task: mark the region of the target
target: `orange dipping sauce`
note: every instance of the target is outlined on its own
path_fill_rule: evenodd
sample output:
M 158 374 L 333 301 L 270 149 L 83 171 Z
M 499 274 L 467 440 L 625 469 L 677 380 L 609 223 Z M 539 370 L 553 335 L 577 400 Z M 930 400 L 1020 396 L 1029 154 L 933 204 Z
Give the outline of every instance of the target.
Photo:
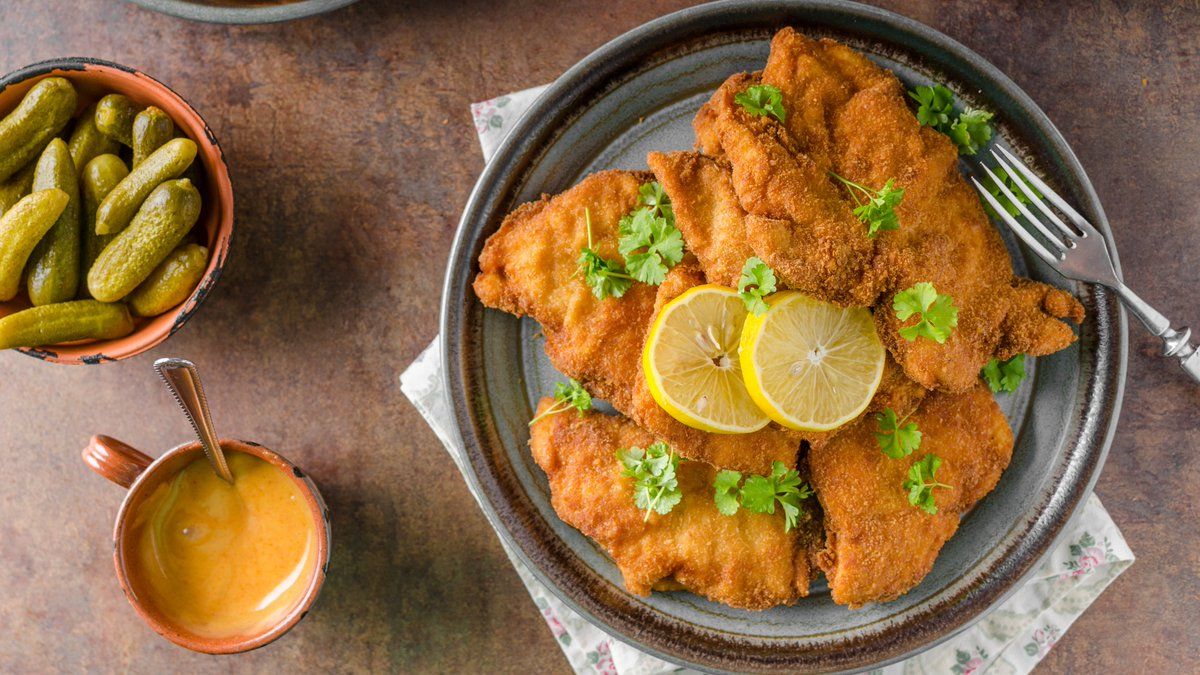
M 292 478 L 265 460 L 241 452 L 225 452 L 235 482 L 232 486 L 218 477 L 203 454 L 187 465 L 172 479 L 157 486 L 132 515 L 127 543 L 126 567 L 131 589 L 140 601 L 157 609 L 167 621 L 184 631 L 209 639 L 259 634 L 278 623 L 303 597 L 314 572 L 318 548 L 315 517 Z

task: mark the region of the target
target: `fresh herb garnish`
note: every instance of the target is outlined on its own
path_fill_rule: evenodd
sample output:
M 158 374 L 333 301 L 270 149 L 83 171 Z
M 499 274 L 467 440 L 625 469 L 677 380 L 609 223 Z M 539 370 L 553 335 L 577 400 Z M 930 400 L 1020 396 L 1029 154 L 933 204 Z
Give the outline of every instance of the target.
M 769 85 L 752 85 L 742 92 L 735 95 L 734 101 L 750 113 L 757 116 L 772 116 L 780 122 L 786 122 L 786 111 L 782 102 L 782 92 L 776 87 Z
M 668 219 L 671 224 L 674 225 L 674 214 L 670 199 L 661 185 L 656 180 L 651 182 L 642 184 L 639 188 L 639 207 L 648 207 L 656 209 L 660 215 Z
M 769 476 L 751 475 L 739 486 L 742 476 L 738 471 L 724 470 L 718 473 L 714 481 L 714 498 L 718 511 L 726 516 L 735 514 L 740 506 L 755 513 L 774 514 L 777 501 L 783 509 L 785 520 L 785 532 L 795 528 L 803 509 L 801 501 L 814 495 L 811 487 L 801 481 L 798 472 L 794 469 L 789 470 L 782 462 L 775 461 L 772 466 L 772 472 Z
M 989 123 L 994 114 L 981 110 L 968 107 L 963 111 L 952 125 L 948 135 L 957 145 L 961 154 L 975 155 L 983 145 L 991 139 L 993 131 Z
M 873 239 L 882 231 L 895 230 L 899 228 L 899 222 L 894 210 L 902 201 L 905 189 L 894 187 L 894 179 L 889 179 L 881 189 L 876 191 L 847 179 L 831 171 L 829 173 L 846 187 L 857 206 L 853 212 L 857 218 L 868 226 L 867 237 Z M 866 200 L 861 200 L 858 193 L 862 193 Z
M 898 418 L 896 412 L 892 408 L 888 408 L 876 415 L 877 426 L 879 430 L 875 435 L 878 444 L 882 452 L 890 458 L 897 459 L 909 455 L 920 447 L 922 435 L 915 422 L 904 423 L 908 418 L 907 414 L 904 418 Z
M 714 482 L 714 500 L 718 511 L 722 514 L 728 516 L 734 515 L 739 508 L 741 473 L 731 470 L 722 470 L 717 473 Z
M 961 154 L 974 155 L 992 138 L 993 131 L 989 123 L 993 116 L 990 112 L 967 107 L 952 121 L 954 93 L 940 84 L 932 87 L 920 86 L 909 92 L 909 96 L 918 102 L 917 119 L 923 125 L 929 126 L 949 136 L 958 147 Z
M 622 468 L 620 475 L 634 479 L 634 502 L 637 507 L 645 512 L 645 521 L 653 511 L 665 516 L 683 499 L 676 476 L 676 470 L 681 460 L 666 443 L 657 442 L 644 449 L 634 447 L 624 450 L 617 450 L 616 457 Z
M 563 412 L 574 408 L 582 418 L 584 412 L 592 408 L 592 399 L 590 395 L 577 380 L 571 378 L 566 382 L 556 383 L 554 390 L 554 398 L 556 402 L 529 421 L 530 426 L 540 419 Z
M 776 290 L 776 277 L 772 269 L 758 257 L 750 257 L 744 264 L 738 284 L 738 292 L 748 311 L 756 315 L 761 315 L 770 308 L 764 298 Z
M 682 260 L 684 247 L 682 235 L 675 226 L 673 210 L 668 197 L 658 182 L 642 184 L 639 190 L 639 208 L 620 220 L 618 248 L 626 260 L 626 270 L 636 280 L 653 285 L 662 284 L 670 268 Z
M 1036 187 L 1019 177 L 1011 175 L 1002 167 L 997 167 L 994 172 L 999 181 L 1012 192 L 1016 198 L 1016 204 L 1004 194 L 997 183 L 989 178 L 986 186 L 988 191 L 1004 208 L 1009 215 L 1020 216 L 1020 210 L 1017 203 L 1029 205 L 1031 201 L 1019 187 L 1018 182 L 1025 184 L 1038 198 L 1042 196 Z M 998 217 L 989 203 L 982 200 L 987 211 L 994 217 Z
M 942 462 L 936 455 L 928 454 L 909 468 L 908 477 L 903 484 L 903 489 L 907 491 L 909 503 L 920 508 L 930 514 L 937 514 L 937 509 L 933 495 L 933 489 L 938 487 L 945 488 L 952 487 L 935 481 L 935 474 Z
M 1018 354 L 1003 362 L 993 358 L 984 367 L 981 372 L 992 392 L 997 393 L 1003 392 L 1010 393 L 1015 392 L 1025 375 L 1024 364 L 1025 354 Z
M 576 274 L 583 273 L 585 281 L 592 291 L 595 297 L 602 300 L 608 297 L 621 298 L 632 284 L 633 278 L 626 274 L 625 268 L 618 261 L 605 259 L 594 251 L 590 218 L 590 211 L 585 209 L 588 245 L 580 253 Z
M 930 126 L 944 133 L 948 133 L 951 123 L 951 116 L 953 112 L 954 95 L 949 89 L 941 85 L 933 86 L 918 86 L 913 90 L 908 92 L 909 96 L 918 102 L 917 118 L 922 125 Z
M 920 315 L 919 321 L 915 324 L 900 329 L 898 334 L 906 340 L 912 341 L 921 336 L 931 339 L 940 344 L 944 343 L 949 336 L 952 329 L 957 326 L 958 310 L 950 296 L 939 294 L 931 282 L 920 282 L 909 288 L 896 294 L 893 299 L 893 308 L 898 319 L 904 321 L 914 315 Z

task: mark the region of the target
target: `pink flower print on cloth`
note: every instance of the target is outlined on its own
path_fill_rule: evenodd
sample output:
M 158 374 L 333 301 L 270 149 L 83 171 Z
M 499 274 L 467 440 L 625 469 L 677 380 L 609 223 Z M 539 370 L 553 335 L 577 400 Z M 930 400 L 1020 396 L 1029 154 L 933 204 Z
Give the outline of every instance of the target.
M 596 649 L 587 654 L 588 663 L 595 669 L 595 672 L 601 675 L 620 675 L 613 661 L 608 642 L 601 642 L 596 645 Z
M 1111 544 L 1106 536 L 1099 546 L 1090 533 L 1085 531 L 1080 537 L 1078 541 L 1069 545 L 1069 553 L 1072 558 L 1063 563 L 1068 572 L 1061 576 L 1064 578 L 1081 576 L 1100 566 L 1117 560 L 1117 556 L 1113 552 Z
M 987 657 L 987 653 L 982 647 L 976 646 L 974 654 L 970 652 L 960 649 L 956 650 L 955 657 L 956 662 L 950 670 L 957 675 L 971 675 L 975 673 L 985 664 Z
M 1035 630 L 1032 636 L 1032 640 L 1024 646 L 1026 654 L 1040 660 L 1048 653 L 1051 648 L 1058 640 L 1061 634 L 1057 628 L 1048 624 L 1042 628 Z

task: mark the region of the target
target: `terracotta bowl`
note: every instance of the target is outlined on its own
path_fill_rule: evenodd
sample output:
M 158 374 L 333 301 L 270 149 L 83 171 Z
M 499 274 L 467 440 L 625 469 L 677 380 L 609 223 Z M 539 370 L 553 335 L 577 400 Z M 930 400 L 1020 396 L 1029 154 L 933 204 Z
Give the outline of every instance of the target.
M 200 443 L 192 442 L 175 447 L 155 459 L 120 441 L 107 436 L 94 436 L 82 452 L 83 461 L 97 473 L 127 490 L 114 525 L 113 553 L 118 582 L 135 611 L 155 632 L 177 645 L 205 654 L 234 654 L 252 650 L 270 643 L 285 634 L 306 616 L 318 597 L 329 570 L 331 529 L 327 507 L 315 483 L 298 467 L 282 456 L 254 442 L 223 439 L 219 441 L 226 453 L 237 452 L 257 457 L 277 467 L 293 480 L 311 511 L 316 527 L 317 546 L 314 564 L 303 595 L 273 623 L 255 632 L 219 638 L 196 635 L 178 626 L 152 605 L 139 597 L 126 565 L 127 552 L 132 549 L 130 521 L 141 505 L 163 481 L 171 480 L 179 471 L 203 454 Z
M 71 365 L 89 365 L 122 360 L 142 353 L 161 343 L 181 328 L 196 310 L 219 278 L 227 257 L 234 223 L 234 199 L 227 166 L 215 136 L 195 109 L 171 89 L 143 72 L 120 65 L 89 58 L 74 57 L 48 60 L 25 67 L 0 78 L 0 115 L 9 113 L 36 82 L 55 75 L 70 80 L 78 94 L 80 110 L 107 93 L 122 93 L 139 106 L 154 105 L 169 113 L 175 125 L 198 145 L 197 160 L 202 163 L 204 184 L 199 186 L 203 199 L 203 207 L 197 226 L 210 253 L 210 259 L 204 276 L 187 301 L 164 314 L 148 319 L 138 319 L 134 333 L 116 340 L 92 341 L 20 349 L 23 353 L 47 361 Z M 22 294 L 12 301 L 0 304 L 0 317 L 28 307 L 28 302 Z

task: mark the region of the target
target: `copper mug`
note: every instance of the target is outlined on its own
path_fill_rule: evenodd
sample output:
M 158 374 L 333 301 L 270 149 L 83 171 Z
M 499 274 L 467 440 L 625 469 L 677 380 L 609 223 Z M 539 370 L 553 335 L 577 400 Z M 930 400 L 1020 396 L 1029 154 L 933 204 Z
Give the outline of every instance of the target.
M 154 631 L 174 643 L 193 651 L 210 654 L 228 654 L 248 651 L 265 645 L 280 637 L 303 619 L 319 594 L 327 574 L 330 548 L 330 525 L 326 506 L 316 486 L 303 471 L 278 454 L 256 443 L 222 439 L 220 443 L 225 452 L 241 452 L 264 460 L 280 469 L 293 480 L 312 512 L 317 540 L 316 560 L 306 589 L 294 606 L 273 623 L 257 633 L 217 638 L 196 635 L 172 623 L 153 605 L 138 597 L 131 583 L 126 563 L 130 540 L 128 523 L 140 505 L 161 483 L 172 479 L 187 465 L 204 454 L 199 442 L 186 443 L 171 449 L 155 460 L 121 441 L 102 435 L 93 437 L 82 453 L 83 461 L 100 475 L 128 490 L 119 510 L 114 527 L 114 562 L 120 586 L 136 612 Z

